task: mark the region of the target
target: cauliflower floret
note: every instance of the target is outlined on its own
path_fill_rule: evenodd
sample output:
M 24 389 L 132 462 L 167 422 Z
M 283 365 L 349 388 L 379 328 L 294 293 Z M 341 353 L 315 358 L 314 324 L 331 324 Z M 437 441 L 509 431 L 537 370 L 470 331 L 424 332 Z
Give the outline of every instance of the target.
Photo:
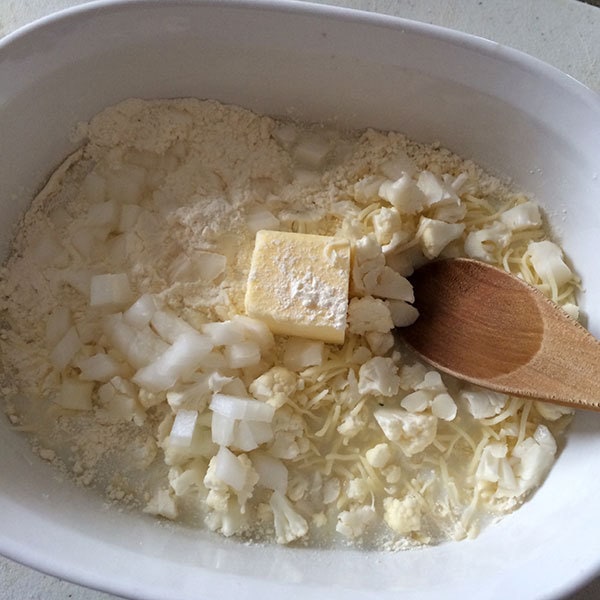
M 521 493 L 524 493 L 538 486 L 549 470 L 553 462 L 557 449 L 556 443 L 552 435 L 546 426 L 542 425 L 538 425 L 532 437 L 527 438 L 524 440 L 513 449 L 512 456 L 518 458 L 519 462 L 514 467 L 514 473 L 518 477 L 520 486 Z
M 222 445 L 216 455 L 211 458 L 204 480 L 204 484 L 209 490 L 206 502 L 208 506 L 218 511 L 227 511 L 231 496 L 230 489 L 235 491 L 239 504 L 241 513 L 245 512 L 245 503 L 252 494 L 259 477 L 252 464 L 251 460 L 244 453 L 237 456 L 228 449 Z
M 353 250 L 352 277 L 352 291 L 353 295 L 372 296 L 410 301 L 415 301 L 412 286 L 407 279 L 386 265 L 386 261 L 381 248 L 374 235 L 370 234 L 361 238 L 355 242 Z
M 573 278 L 573 273 L 563 260 L 563 253 L 560 247 L 548 240 L 537 242 L 530 242 L 527 249 L 527 254 L 534 269 L 544 284 L 557 288 L 565 284 Z
M 381 245 L 389 244 L 395 232 L 400 231 L 402 224 L 398 210 L 394 208 L 383 207 L 373 213 L 372 221 L 374 232 L 377 242 Z
M 511 237 L 511 232 L 503 223 L 496 221 L 490 227 L 483 229 L 470 232 L 465 239 L 464 250 L 468 257 L 484 261 L 484 262 L 493 263 L 497 260 L 496 254 L 503 249 L 509 244 Z
M 348 414 L 337 428 L 337 432 L 345 438 L 351 438 L 363 431 L 367 424 L 366 416 L 359 412 L 358 414 Z
M 370 493 L 370 489 L 368 484 L 366 480 L 359 477 L 355 477 L 347 482 L 346 492 L 346 496 L 350 499 L 355 500 L 358 502 L 364 502 L 364 501 Z
M 175 499 L 170 490 L 158 490 L 151 498 L 144 509 L 143 512 L 164 517 L 168 519 L 173 520 L 178 517 L 178 511 Z
M 288 500 L 280 493 L 274 490 L 269 503 L 273 512 L 276 538 L 277 543 L 282 544 L 287 544 L 304 536 L 308 531 L 308 523 L 301 515 L 296 512 Z
M 441 393 L 434 397 L 431 404 L 431 410 L 433 415 L 443 420 L 450 421 L 454 420 L 457 414 L 457 406 L 452 397 L 447 393 Z
M 437 430 L 437 420 L 436 416 L 410 413 L 403 409 L 380 408 L 374 412 L 374 416 L 385 435 L 389 440 L 397 443 L 406 456 L 410 457 L 424 450 L 434 441 Z
M 418 309 L 412 305 L 402 300 L 387 300 L 386 303 L 390 311 L 393 323 L 395 327 L 404 327 L 412 325 L 417 319 L 419 315 Z
M 460 200 L 452 186 L 441 179 L 436 175 L 430 171 L 424 170 L 419 175 L 417 182 L 418 187 L 426 197 L 426 203 L 428 207 L 442 203 L 451 203 L 456 205 L 460 204 Z
M 366 528 L 375 518 L 375 510 L 370 506 L 361 506 L 350 510 L 340 512 L 338 516 L 338 521 L 336 525 L 336 531 L 349 538 L 356 538 L 362 536 Z
M 290 370 L 280 366 L 275 366 L 263 374 L 252 382 L 249 387 L 250 392 L 254 398 L 268 403 L 277 409 L 284 405 L 287 400 L 292 397 L 297 388 L 298 382 L 298 376 Z
M 305 427 L 304 422 L 301 416 L 293 412 L 291 408 L 287 406 L 283 406 L 276 411 L 272 423 L 274 434 L 274 438 L 269 450 L 270 454 L 277 458 L 286 459 L 293 459 L 297 457 L 308 450 L 309 444 L 308 440 L 305 436 Z
M 422 510 L 419 498 L 416 494 L 410 493 L 401 499 L 390 497 L 386 497 L 383 502 L 384 512 L 384 519 L 388 526 L 396 532 L 400 534 L 407 534 L 413 532 L 419 531 L 421 527 L 421 522 Z
M 510 209 L 505 211 L 500 215 L 500 219 L 507 227 L 513 231 L 520 231 L 524 229 L 541 226 L 542 222 L 539 207 L 535 202 L 529 200 Z
M 385 333 L 375 332 L 368 332 L 365 336 L 370 349 L 375 355 L 383 356 L 393 347 L 395 342 L 393 334 L 390 332 Z
M 369 394 L 380 395 L 389 397 L 398 393 L 400 383 L 400 379 L 398 375 L 398 369 L 391 358 L 375 356 L 361 366 L 359 370 L 358 390 L 362 394 Z
M 392 456 L 388 444 L 384 443 L 380 443 L 366 451 L 366 458 L 370 465 L 376 468 L 382 469 L 388 464 Z
M 421 247 L 425 256 L 430 259 L 436 258 L 444 249 L 449 243 L 461 237 L 465 228 L 465 224 L 449 223 L 421 216 L 416 236 L 420 241 Z
M 475 419 L 483 419 L 492 417 L 500 413 L 503 409 L 508 399 L 508 395 L 481 388 L 474 385 L 468 386 L 459 393 L 459 398 L 467 404 L 467 409 Z
M 391 315 L 390 310 L 384 301 L 380 299 L 376 299 L 371 296 L 367 296 L 360 298 L 351 298 L 348 309 L 348 326 L 349 332 L 361 335 L 371 332 L 388 333 L 394 326 Z
M 427 198 L 410 176 L 405 174 L 395 181 L 388 180 L 383 182 L 379 188 L 379 196 L 388 202 L 397 209 L 400 214 L 414 214 L 419 212 L 427 205 Z
M 246 523 L 243 515 L 234 506 L 232 509 L 225 512 L 215 510 L 208 513 L 205 518 L 204 521 L 209 530 L 219 532 L 226 537 L 229 537 L 240 532 L 244 527 Z
M 555 421 L 565 415 L 571 415 L 574 411 L 570 408 L 563 406 L 549 403 L 545 402 L 535 401 L 535 407 L 538 413 L 545 419 L 551 421 Z
M 427 367 L 421 363 L 416 363 L 412 365 L 403 365 L 400 371 L 401 388 L 404 390 L 414 390 L 423 380 L 427 372 Z

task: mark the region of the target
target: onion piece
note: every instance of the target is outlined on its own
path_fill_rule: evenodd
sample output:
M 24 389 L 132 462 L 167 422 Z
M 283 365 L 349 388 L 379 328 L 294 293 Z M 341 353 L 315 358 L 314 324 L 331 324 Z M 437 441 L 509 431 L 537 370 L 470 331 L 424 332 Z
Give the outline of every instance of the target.
M 188 448 L 191 446 L 198 418 L 198 411 L 181 409 L 181 410 L 177 411 L 169 436 L 169 445 L 184 448 Z
M 274 407 L 266 403 L 257 400 L 241 398 L 218 393 L 215 393 L 209 406 L 212 411 L 233 419 L 259 421 L 269 423 L 272 421 L 275 411 Z
M 282 461 L 263 452 L 255 451 L 250 456 L 251 461 L 254 468 L 258 474 L 259 478 L 257 485 L 277 491 L 283 495 L 285 495 L 288 485 L 288 470 Z
M 246 469 L 242 463 L 238 460 L 237 456 L 224 446 L 221 446 L 216 456 L 215 473 L 216 477 L 232 488 L 237 491 L 241 491 L 246 483 Z
M 49 361 L 56 369 L 63 370 L 70 362 L 75 355 L 81 348 L 81 342 L 76 329 L 73 325 L 56 345 L 50 354 Z

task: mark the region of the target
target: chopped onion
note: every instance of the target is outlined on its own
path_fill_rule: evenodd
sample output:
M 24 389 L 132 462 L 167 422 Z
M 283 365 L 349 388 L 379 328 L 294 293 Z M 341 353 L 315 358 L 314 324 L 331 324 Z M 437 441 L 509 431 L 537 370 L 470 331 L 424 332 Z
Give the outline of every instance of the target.
M 229 367 L 232 368 L 243 368 L 255 365 L 260 362 L 261 356 L 260 349 L 257 343 L 253 341 L 247 341 L 225 346 L 225 358 Z
M 248 228 L 253 234 L 261 230 L 278 230 L 280 226 L 280 222 L 278 218 L 271 213 L 272 212 L 262 209 L 251 212 L 247 215 L 246 222 Z
M 128 324 L 138 329 L 146 327 L 157 310 L 157 306 L 154 297 L 150 294 L 144 294 L 127 310 L 123 314 L 124 321 Z
M 283 357 L 283 365 L 292 371 L 299 371 L 307 367 L 322 364 L 324 356 L 324 344 L 322 341 L 312 340 L 294 337 L 290 337 L 286 345 Z
M 273 347 L 275 343 L 273 334 L 265 323 L 259 320 L 243 315 L 237 315 L 233 317 L 232 322 L 241 326 L 245 332 L 244 337 L 254 341 L 258 344 L 262 352 Z
M 213 411 L 212 416 L 211 429 L 212 441 L 217 444 L 223 446 L 228 446 L 232 444 L 234 440 L 234 435 L 237 422 L 236 420 Z
M 125 323 L 122 313 L 118 313 L 102 318 L 102 328 L 110 344 L 123 355 L 132 366 L 137 369 L 147 365 L 156 359 L 169 348 L 169 345 L 160 338 L 148 327 L 138 330 Z
M 250 455 L 253 466 L 259 477 L 257 485 L 277 491 L 283 495 L 285 495 L 288 485 L 288 470 L 282 461 L 265 453 L 256 451 Z
M 233 419 L 260 421 L 270 423 L 273 418 L 275 410 L 273 406 L 257 400 L 243 398 L 217 393 L 215 393 L 209 406 L 212 411 Z
M 122 365 L 117 362 L 114 358 L 106 354 L 99 353 L 88 358 L 83 359 L 78 362 L 76 366 L 81 370 L 80 376 L 82 380 L 89 381 L 95 381 L 106 382 L 116 376 L 121 374 L 122 370 Z
M 216 456 L 215 474 L 217 478 L 237 491 L 241 491 L 246 483 L 246 468 L 231 451 L 224 446 L 221 446 Z
M 175 342 L 180 335 L 185 334 L 199 334 L 193 327 L 170 311 L 157 310 L 153 314 L 150 321 L 151 325 L 161 338 L 171 344 Z
M 231 321 L 209 323 L 202 325 L 202 332 L 210 337 L 215 346 L 220 346 L 234 344 L 243 341 L 246 330 L 241 323 L 229 320 Z
M 73 325 L 56 345 L 52 351 L 49 358 L 51 363 L 56 369 L 61 370 L 67 366 L 81 347 L 81 342 L 76 329 Z
M 64 336 L 72 325 L 70 310 L 65 306 L 59 306 L 50 314 L 46 322 L 46 330 L 45 334 L 46 340 L 50 346 L 56 345 Z
M 132 379 L 135 383 L 151 392 L 157 392 L 166 390 L 172 387 L 178 379 L 187 377 L 199 366 L 202 360 L 212 350 L 212 344 L 208 337 L 195 332 L 180 335 L 174 343 L 152 363 L 138 370 Z
M 119 206 L 113 201 L 109 201 L 93 204 L 88 211 L 86 219 L 87 225 L 97 227 L 107 226 L 112 229 L 116 227 L 120 216 L 119 213 Z
M 169 437 L 169 445 L 186 448 L 191 446 L 192 441 L 198 418 L 198 411 L 181 409 L 176 414 Z
M 55 399 L 55 402 L 64 408 L 74 410 L 92 410 L 92 399 L 93 383 L 81 381 L 73 378 L 67 378 L 63 380 L 59 393 Z
M 194 281 L 198 279 L 209 282 L 215 279 L 225 271 L 227 260 L 224 255 L 209 252 L 197 251 L 190 255 L 182 254 L 173 262 L 169 269 L 169 275 L 171 282 Z
M 96 275 L 91 278 L 90 287 L 90 305 L 94 307 L 115 309 L 129 304 L 132 299 L 132 292 L 127 274 L 122 273 L 116 274 L 108 274 Z

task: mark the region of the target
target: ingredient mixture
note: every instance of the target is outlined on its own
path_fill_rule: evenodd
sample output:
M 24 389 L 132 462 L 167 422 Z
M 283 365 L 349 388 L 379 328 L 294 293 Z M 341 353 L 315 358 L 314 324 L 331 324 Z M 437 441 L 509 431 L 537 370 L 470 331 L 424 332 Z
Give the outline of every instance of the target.
M 577 318 L 576 281 L 558 246 L 547 238 L 538 204 L 438 145 L 422 146 L 399 134 L 370 130 L 349 132 L 273 119 L 237 107 L 192 99 L 149 101 L 131 99 L 103 112 L 78 129 L 83 145 L 59 167 L 25 214 L 0 277 L 2 392 L 11 424 L 31 434 L 35 451 L 84 486 L 95 486 L 109 498 L 141 508 L 148 513 L 248 539 L 327 544 L 344 542 L 395 549 L 475 536 L 485 523 L 516 508 L 540 485 L 556 457 L 558 440 L 570 417 L 564 408 L 487 391 L 442 375 L 418 360 L 393 336 L 393 328 L 409 325 L 418 317 L 408 277 L 417 266 L 439 257 L 467 256 L 495 264 L 526 279 Z

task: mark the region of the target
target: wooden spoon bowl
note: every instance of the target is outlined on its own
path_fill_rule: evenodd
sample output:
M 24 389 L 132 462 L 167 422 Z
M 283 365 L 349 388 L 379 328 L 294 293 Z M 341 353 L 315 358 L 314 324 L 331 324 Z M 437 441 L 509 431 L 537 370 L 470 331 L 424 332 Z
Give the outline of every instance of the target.
M 411 278 L 415 293 L 415 302 L 421 317 L 411 326 L 397 330 L 411 347 L 425 360 L 444 372 L 484 387 L 513 395 L 548 401 L 577 408 L 600 410 L 600 342 L 537 289 L 505 271 L 479 261 L 463 258 L 434 261 L 417 270 Z

